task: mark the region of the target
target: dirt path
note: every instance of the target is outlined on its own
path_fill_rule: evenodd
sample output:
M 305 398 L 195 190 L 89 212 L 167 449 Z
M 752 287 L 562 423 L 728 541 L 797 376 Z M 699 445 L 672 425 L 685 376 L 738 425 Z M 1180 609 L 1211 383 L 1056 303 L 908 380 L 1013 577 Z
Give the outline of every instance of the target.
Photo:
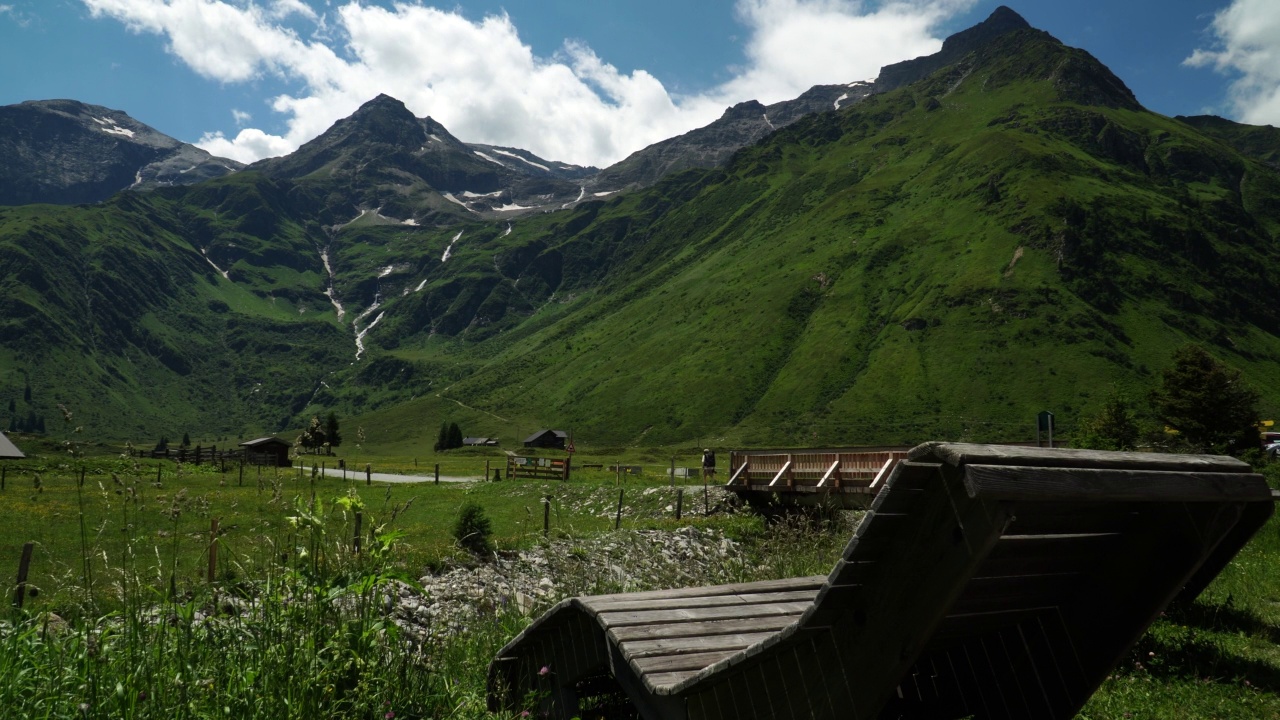
M 424 475 L 412 475 L 372 472 L 369 478 L 375 482 L 402 483 L 434 483 L 434 474 Z M 365 473 L 363 469 L 349 468 L 345 470 L 330 467 L 322 470 L 322 474 L 327 477 L 352 479 L 359 481 L 365 480 Z M 445 483 L 458 483 L 477 482 L 484 479 L 478 475 L 474 476 L 453 476 L 441 475 L 440 482 Z

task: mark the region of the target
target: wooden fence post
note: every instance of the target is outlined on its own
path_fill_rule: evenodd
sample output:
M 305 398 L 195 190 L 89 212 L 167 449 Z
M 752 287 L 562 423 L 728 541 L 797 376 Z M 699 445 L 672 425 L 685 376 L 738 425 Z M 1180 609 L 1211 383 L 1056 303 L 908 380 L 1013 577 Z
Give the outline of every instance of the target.
M 615 521 L 615 530 L 620 529 L 620 521 L 623 503 L 624 493 L 624 489 L 620 488 Z
M 677 491 L 676 518 L 677 522 L 681 520 L 682 512 L 683 492 L 683 488 L 679 488 Z
M 79 486 L 82 487 L 84 486 L 85 480 L 86 471 L 84 466 L 82 465 L 80 471 Z
M 17 585 L 14 597 L 14 605 L 18 608 L 22 608 L 26 592 L 26 586 L 34 544 L 35 543 L 29 541 L 24 544 L 19 566 L 17 580 Z
M 544 537 L 548 535 L 549 531 L 550 505 L 551 496 L 547 495 L 544 500 Z
M 434 470 L 434 482 L 437 486 L 440 481 L 440 468 L 439 463 L 435 463 Z
M 485 464 L 485 472 L 484 477 L 487 482 L 491 479 L 490 466 L 490 460 L 486 459 Z
M 367 463 L 365 468 L 366 476 L 366 485 L 371 485 L 371 464 Z
M 207 579 L 210 584 L 214 583 L 216 577 L 217 555 L 217 541 L 219 529 L 219 519 L 215 516 L 211 521 Z
M 239 467 L 239 471 L 238 486 L 243 486 L 244 461 L 242 460 Z
M 671 459 L 670 472 L 670 486 L 675 486 L 675 479 L 676 475 L 675 470 L 675 458 L 673 455 Z
M 709 493 L 708 484 L 704 482 L 704 516 L 710 516 Z
M 353 551 L 356 555 L 360 554 L 361 548 L 362 511 L 356 511 L 354 515 L 355 523 L 353 537 Z

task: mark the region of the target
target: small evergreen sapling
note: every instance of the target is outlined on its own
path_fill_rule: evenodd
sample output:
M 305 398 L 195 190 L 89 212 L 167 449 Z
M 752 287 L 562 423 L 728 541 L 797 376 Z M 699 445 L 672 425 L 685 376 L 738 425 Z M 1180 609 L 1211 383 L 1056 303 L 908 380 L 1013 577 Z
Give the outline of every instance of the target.
M 489 554 L 493 551 L 490 539 L 492 533 L 491 522 L 481 505 L 474 502 L 468 502 L 461 507 L 458 518 L 453 530 L 453 534 L 459 545 L 473 553 L 481 556 Z

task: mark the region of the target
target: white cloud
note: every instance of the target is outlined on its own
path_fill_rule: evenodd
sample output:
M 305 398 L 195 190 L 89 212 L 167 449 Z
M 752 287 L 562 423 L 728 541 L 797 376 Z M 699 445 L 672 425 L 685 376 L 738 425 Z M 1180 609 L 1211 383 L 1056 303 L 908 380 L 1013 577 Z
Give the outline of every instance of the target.
M 163 35 L 169 51 L 199 74 L 226 83 L 240 83 L 273 74 L 303 88 L 298 94 L 275 97 L 269 106 L 285 118 L 287 128 L 281 136 L 246 127 L 230 138 L 219 132 L 207 133 L 198 144 L 211 152 L 246 162 L 290 152 L 381 92 L 400 99 L 418 116 L 431 115 L 462 140 L 523 147 L 552 160 L 605 166 L 649 144 L 711 122 L 729 105 L 750 99 L 772 102 L 796 96 L 813 85 L 873 78 L 881 65 L 936 51 L 941 41 L 933 36 L 937 25 L 976 0 L 887 0 L 874 6 L 853 0 L 738 0 L 739 19 L 747 26 L 746 63 L 728 82 L 699 95 L 675 96 L 647 71 L 621 72 L 586 45 L 569 41 L 552 57 L 536 57 L 507 15 L 494 15 L 472 22 L 459 13 L 400 1 L 387 8 L 350 1 L 320 16 L 299 0 L 127 0 L 82 0 L 95 17 L 112 17 L 137 32 Z M 285 24 L 285 20 L 313 25 L 309 39 Z
M 1272 0 L 1234 0 L 1230 6 L 1217 13 L 1211 26 L 1218 45 L 1212 49 L 1197 49 L 1184 63 L 1198 67 L 1212 66 L 1220 72 L 1240 74 L 1230 88 L 1231 100 L 1236 116 L 1245 123 L 1280 125 L 1280 4 Z
M 233 108 L 231 111 L 235 124 L 242 127 L 252 121 L 252 115 L 248 112 Z

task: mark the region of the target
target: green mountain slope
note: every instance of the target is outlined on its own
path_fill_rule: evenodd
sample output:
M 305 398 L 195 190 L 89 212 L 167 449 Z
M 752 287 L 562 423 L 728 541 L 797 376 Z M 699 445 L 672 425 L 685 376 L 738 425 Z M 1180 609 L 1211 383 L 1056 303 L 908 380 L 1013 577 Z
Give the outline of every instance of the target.
M 446 412 L 469 417 L 468 433 L 514 435 L 537 424 L 571 427 L 584 442 L 650 444 L 711 439 L 727 443 L 832 444 L 1026 438 L 1036 411 L 1052 408 L 1064 424 L 1097 408 L 1112 384 L 1139 392 L 1187 339 L 1198 341 L 1241 369 L 1263 393 L 1268 412 L 1280 409 L 1280 395 L 1266 383 L 1280 366 L 1280 313 L 1269 300 L 1280 291 L 1275 240 L 1280 228 L 1280 173 L 1229 135 L 1144 111 L 1120 80 L 1085 52 L 1065 47 L 1046 34 L 1006 21 L 1007 28 L 924 78 L 835 112 L 807 117 L 740 152 L 724 169 L 687 171 L 648 189 L 509 222 L 466 221 L 412 227 L 371 212 L 343 225 L 337 208 L 389 206 L 377 184 L 343 189 L 349 179 L 253 170 L 196 186 L 121 197 L 100 207 L 0 209 L 0 401 L 20 397 L 27 372 L 39 398 L 66 397 L 91 408 L 95 429 L 127 437 L 184 422 L 228 432 L 296 427 L 312 412 L 333 409 L 377 429 L 385 442 L 429 441 Z M 373 157 L 346 145 L 342 158 Z M 361 177 L 394 177 L 363 165 Z

